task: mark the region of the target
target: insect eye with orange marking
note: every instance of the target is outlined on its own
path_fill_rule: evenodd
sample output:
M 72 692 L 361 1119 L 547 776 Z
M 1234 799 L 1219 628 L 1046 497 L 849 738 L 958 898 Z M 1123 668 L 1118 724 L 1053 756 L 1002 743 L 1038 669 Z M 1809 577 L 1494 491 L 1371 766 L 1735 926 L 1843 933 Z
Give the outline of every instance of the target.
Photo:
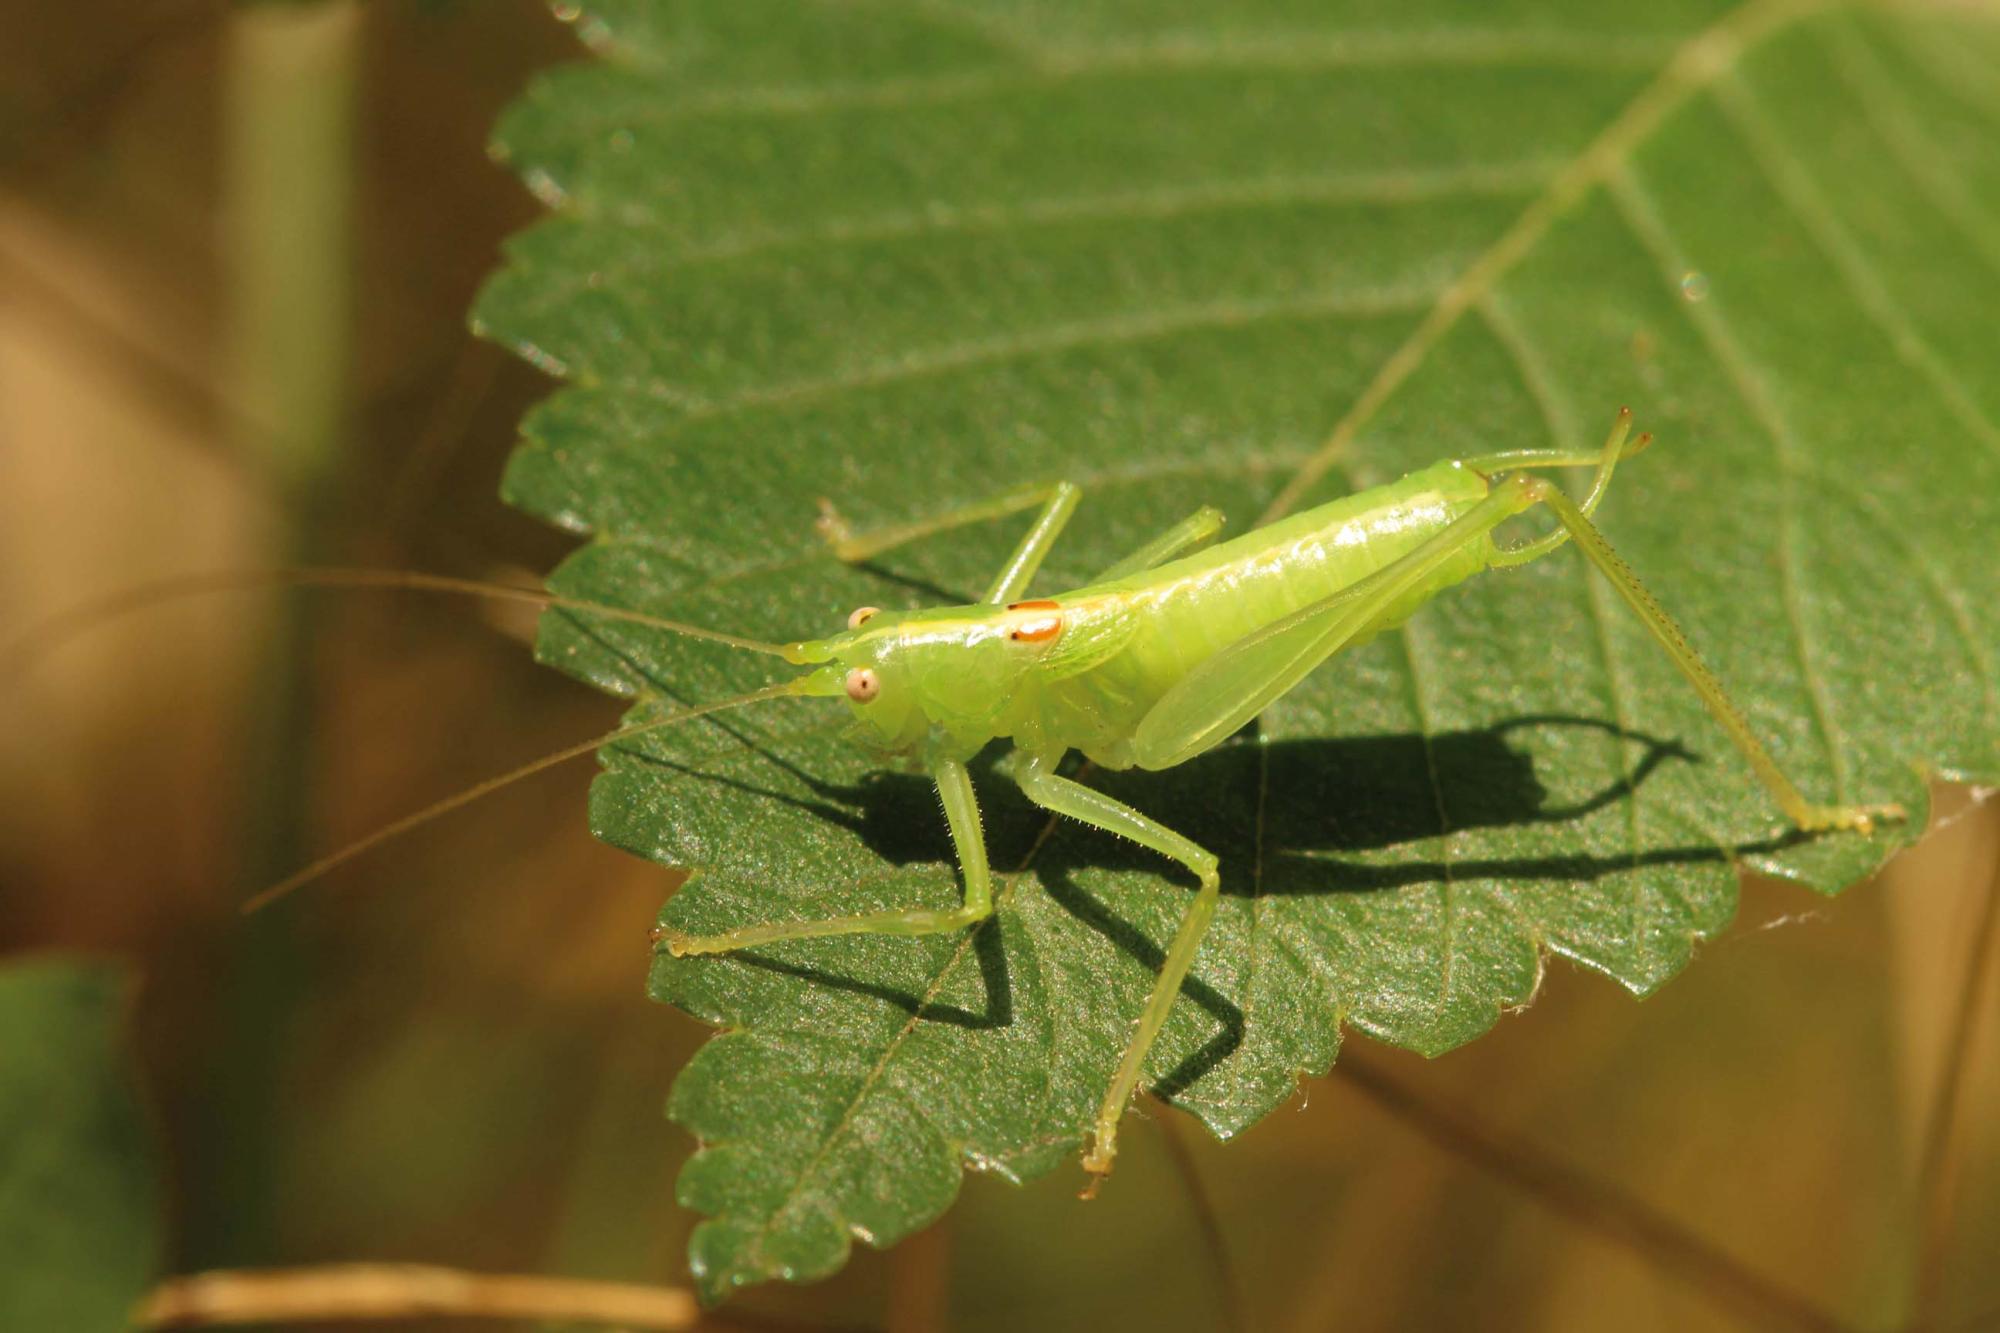
M 844 687 L 847 697 L 857 703 L 868 703 L 880 694 L 880 681 L 876 672 L 868 668 L 856 668 L 849 671 L 845 678 Z
M 1063 627 L 1063 619 L 1059 604 L 1052 600 L 1037 599 L 1012 603 L 1007 607 L 1008 611 L 1033 613 L 1017 621 L 1008 636 L 1015 642 L 1043 643 L 1056 639 Z
M 862 606 L 853 610 L 847 618 L 847 626 L 849 630 L 857 629 L 879 613 L 880 608 L 871 606 Z

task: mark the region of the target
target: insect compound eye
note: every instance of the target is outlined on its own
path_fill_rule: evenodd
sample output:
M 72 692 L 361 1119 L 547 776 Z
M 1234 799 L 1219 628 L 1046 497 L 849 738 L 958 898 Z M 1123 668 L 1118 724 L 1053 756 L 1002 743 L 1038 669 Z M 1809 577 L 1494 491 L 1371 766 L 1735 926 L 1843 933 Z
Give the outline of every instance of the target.
M 858 628 L 879 613 L 880 608 L 871 606 L 862 606 L 853 610 L 847 618 L 847 626 L 850 630 Z
M 847 674 L 844 684 L 845 692 L 850 699 L 857 703 L 866 703 L 876 698 L 880 691 L 880 682 L 876 673 L 870 668 L 855 668 Z

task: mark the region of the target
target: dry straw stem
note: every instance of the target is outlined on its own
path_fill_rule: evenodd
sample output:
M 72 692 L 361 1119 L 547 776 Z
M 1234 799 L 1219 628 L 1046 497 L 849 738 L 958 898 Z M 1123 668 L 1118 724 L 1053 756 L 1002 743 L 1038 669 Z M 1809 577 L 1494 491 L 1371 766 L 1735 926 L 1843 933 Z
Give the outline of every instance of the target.
M 1914 1282 L 1911 1327 L 1922 1331 L 1942 1325 L 1960 1165 L 1966 1146 L 1968 1073 L 1983 1048 L 1978 1038 L 1986 1008 L 1983 1001 L 2000 947 L 2000 863 L 1996 863 L 1978 910 L 1978 921 L 1968 940 L 1968 952 L 1947 1045 L 1945 1066 L 1926 1130 L 1918 1178 L 1918 1217 L 1920 1237 Z
M 700 1317 L 696 1298 L 685 1289 L 535 1276 L 483 1274 L 432 1266 L 391 1264 L 352 1264 L 288 1270 L 218 1271 L 170 1280 L 154 1290 L 135 1312 L 135 1323 L 142 1328 L 177 1328 L 258 1323 L 388 1319 L 442 1316 L 606 1324 L 638 1329 L 675 1330 L 694 1328 Z
M 1406 1126 L 1444 1150 L 1487 1171 L 1602 1239 L 1629 1249 L 1655 1269 L 1676 1276 L 1717 1306 L 1759 1329 L 1794 1329 L 1809 1333 L 1845 1333 L 1849 1326 L 1778 1282 L 1758 1272 L 1631 1194 L 1593 1179 L 1525 1141 L 1506 1136 L 1464 1112 L 1424 1098 L 1393 1076 L 1374 1058 L 1343 1050 L 1335 1073 Z

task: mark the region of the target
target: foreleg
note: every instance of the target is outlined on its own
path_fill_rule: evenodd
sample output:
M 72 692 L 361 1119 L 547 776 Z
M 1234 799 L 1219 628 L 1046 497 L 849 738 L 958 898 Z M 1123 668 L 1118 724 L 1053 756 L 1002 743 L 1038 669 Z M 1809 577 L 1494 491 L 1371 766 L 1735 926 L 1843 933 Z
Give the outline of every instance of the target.
M 815 921 L 767 923 L 747 926 L 710 936 L 690 936 L 663 926 L 655 930 L 655 942 L 663 942 L 674 956 L 724 953 L 777 941 L 854 934 L 921 936 L 960 930 L 987 918 L 993 911 L 991 879 L 975 793 L 963 762 L 948 759 L 935 761 L 930 769 L 944 806 L 964 882 L 964 899 L 959 908 L 944 910 L 918 908 L 877 912 Z

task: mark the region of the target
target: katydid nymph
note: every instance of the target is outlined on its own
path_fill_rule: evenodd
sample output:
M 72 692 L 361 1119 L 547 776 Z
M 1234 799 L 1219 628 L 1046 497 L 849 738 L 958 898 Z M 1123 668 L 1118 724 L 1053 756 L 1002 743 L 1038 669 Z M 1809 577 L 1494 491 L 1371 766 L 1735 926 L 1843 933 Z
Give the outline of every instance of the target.
M 1070 483 L 1027 489 L 917 523 L 855 538 L 830 525 L 835 554 L 851 562 L 963 525 L 1039 510 L 1030 527 L 978 603 L 910 611 L 857 608 L 841 633 L 782 645 L 594 603 L 427 576 L 296 571 L 289 582 L 375 582 L 444 593 L 488 591 L 781 657 L 811 670 L 745 695 L 683 709 L 554 754 L 381 829 L 258 896 L 254 907 L 372 846 L 527 774 L 620 740 L 720 711 L 781 697 L 823 697 L 852 711 L 848 737 L 869 752 L 919 765 L 938 788 L 963 883 L 957 909 L 910 908 L 828 919 L 754 922 L 702 937 L 657 927 L 653 944 L 678 956 L 717 955 L 782 941 L 857 934 L 920 936 L 975 929 L 994 912 L 994 890 L 969 760 L 998 737 L 1025 752 L 1014 779 L 1033 804 L 1136 842 L 1188 871 L 1197 885 L 1098 1107 L 1083 1160 L 1090 1196 L 1114 1164 L 1119 1123 L 1219 903 L 1219 858 L 1162 822 L 1058 771 L 1070 750 L 1105 768 L 1163 769 L 1194 759 L 1231 736 L 1333 655 L 1400 625 L 1434 596 L 1482 571 L 1523 565 L 1574 541 L 1709 708 L 1783 813 L 1801 832 L 1870 831 L 1875 820 L 1902 818 L 1898 806 L 1814 805 L 1783 772 L 1680 630 L 1589 520 L 1619 464 L 1649 441 L 1629 438 L 1630 414 L 1624 410 L 1599 450 L 1526 450 L 1444 461 L 1211 546 L 1223 519 L 1213 508 L 1196 511 L 1076 590 L 1029 598 L 1029 585 L 1082 498 Z M 1557 521 L 1546 534 L 1507 545 L 1494 535 L 1505 521 L 1540 507 Z M 1543 469 L 1595 468 L 1593 485 L 1580 503 L 1537 473 Z

